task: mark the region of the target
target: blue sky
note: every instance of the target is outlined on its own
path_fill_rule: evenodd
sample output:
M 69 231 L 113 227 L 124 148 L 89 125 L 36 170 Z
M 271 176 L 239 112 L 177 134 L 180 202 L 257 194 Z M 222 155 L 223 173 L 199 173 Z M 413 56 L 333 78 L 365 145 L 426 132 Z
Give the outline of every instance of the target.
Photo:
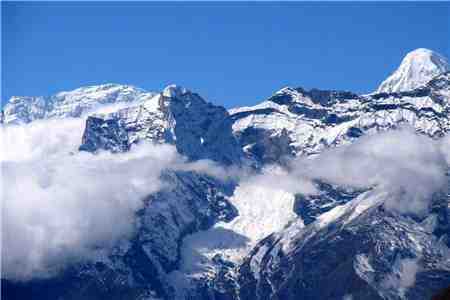
M 13 95 L 46 95 L 83 86 L 111 82 L 136 85 L 148 90 L 158 91 L 168 84 L 176 83 L 199 93 L 210 101 L 230 107 L 257 103 L 284 86 L 301 86 L 306 88 L 343 89 L 364 93 L 371 91 L 396 68 L 407 52 L 420 47 L 433 49 L 449 57 L 449 14 L 450 6 L 449 2 L 433 3 L 405 2 L 401 3 L 236 3 L 127 3 L 112 2 L 94 3 L 80 2 L 26 3 L 2 2 L 2 101 Z

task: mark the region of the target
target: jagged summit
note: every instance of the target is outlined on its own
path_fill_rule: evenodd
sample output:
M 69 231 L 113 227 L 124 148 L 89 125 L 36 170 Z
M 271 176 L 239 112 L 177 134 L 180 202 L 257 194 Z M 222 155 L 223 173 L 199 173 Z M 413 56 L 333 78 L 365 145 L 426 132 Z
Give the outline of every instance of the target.
M 80 149 L 86 151 L 109 150 L 115 152 L 127 151 L 132 145 L 144 140 L 160 143 L 175 144 L 178 152 L 193 160 L 206 158 L 226 164 L 240 163 L 242 152 L 232 132 L 231 121 L 225 108 L 211 104 L 199 95 L 179 86 L 169 85 L 160 93 L 145 101 L 105 114 L 96 114 L 88 117 L 82 143 Z
M 174 98 L 179 97 L 185 94 L 190 92 L 189 90 L 185 88 L 174 84 L 170 84 L 162 91 L 162 95 L 166 97 L 169 97 Z
M 436 76 L 450 70 L 450 66 L 447 59 L 440 54 L 431 50 L 423 48 L 420 48 L 410 52 L 405 56 L 397 70 L 384 81 L 381 83 L 376 92 L 395 92 L 408 91 L 423 85 L 428 82 Z

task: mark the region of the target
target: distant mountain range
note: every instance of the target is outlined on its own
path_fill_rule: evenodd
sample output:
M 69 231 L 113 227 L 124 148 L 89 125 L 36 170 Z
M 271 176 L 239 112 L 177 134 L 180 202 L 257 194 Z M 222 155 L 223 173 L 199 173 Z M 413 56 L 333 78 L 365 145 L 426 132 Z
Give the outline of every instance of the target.
M 162 176 L 169 186 L 147 197 L 144 208 L 136 215 L 140 228 L 126 245 L 119 245 L 105 258 L 74 264 L 54 277 L 18 281 L 10 278 L 2 278 L 2 297 L 7 300 L 20 299 L 271 299 L 339 300 L 344 299 L 430 299 L 433 294 L 450 285 L 450 199 L 447 193 L 433 194 L 429 211 L 424 217 L 401 213 L 385 208 L 386 194 L 371 187 L 355 189 L 324 181 L 313 182 L 319 193 L 313 196 L 285 190 L 268 191 L 268 185 L 216 178 L 193 171 L 167 170 Z M 256 173 L 276 174 L 290 168 L 290 162 L 300 158 L 313 159 L 328 150 L 354 144 L 362 138 L 408 126 L 419 136 L 426 136 L 438 141 L 450 132 L 450 66 L 444 56 L 427 49 L 417 49 L 407 54 L 398 69 L 371 94 L 360 95 L 347 91 L 304 89 L 300 87 L 286 87 L 276 92 L 265 101 L 255 106 L 227 109 L 209 103 L 196 93 L 175 85 L 168 86 L 161 93 L 149 92 L 132 86 L 113 84 L 85 87 L 47 97 L 12 97 L 5 106 L 1 116 L 2 127 L 25 126 L 44 120 L 64 120 L 77 117 L 86 121 L 79 151 L 94 153 L 105 151 L 122 154 L 143 141 L 172 145 L 191 162 L 209 160 L 226 169 L 249 169 Z M 414 273 L 414 281 L 404 282 L 407 272 Z

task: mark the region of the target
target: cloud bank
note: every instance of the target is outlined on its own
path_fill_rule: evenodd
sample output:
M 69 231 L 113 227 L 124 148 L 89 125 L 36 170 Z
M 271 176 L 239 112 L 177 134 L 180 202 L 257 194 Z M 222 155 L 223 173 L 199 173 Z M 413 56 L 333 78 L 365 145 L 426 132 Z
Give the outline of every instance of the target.
M 290 174 L 298 178 L 305 178 L 313 180 L 321 180 L 342 186 L 358 188 L 368 188 L 373 187 L 387 191 L 390 196 L 385 202 L 385 207 L 403 213 L 410 213 L 421 214 L 427 211 L 434 194 L 444 189 L 447 184 L 446 172 L 448 168 L 448 156 L 446 144 L 449 140 L 436 141 L 428 137 L 416 134 L 413 130 L 405 128 L 400 130 L 396 130 L 363 137 L 350 145 L 329 150 L 312 159 L 296 159 L 290 167 Z
M 14 126 L 2 127 L 0 132 L 1 150 L 2 193 L 1 197 L 2 211 L 2 278 L 25 280 L 30 278 L 51 276 L 58 272 L 68 264 L 94 257 L 101 249 L 108 249 L 132 234 L 135 227 L 135 213 L 142 207 L 144 198 L 162 188 L 165 184 L 160 179 L 161 172 L 166 169 L 202 172 L 217 176 L 226 176 L 225 172 L 213 163 L 206 161 L 188 163 L 177 152 L 174 146 L 143 144 L 132 148 L 130 152 L 120 154 L 102 153 L 95 155 L 90 153 L 77 151 L 83 130 L 84 121 L 80 119 L 38 121 L 24 126 Z

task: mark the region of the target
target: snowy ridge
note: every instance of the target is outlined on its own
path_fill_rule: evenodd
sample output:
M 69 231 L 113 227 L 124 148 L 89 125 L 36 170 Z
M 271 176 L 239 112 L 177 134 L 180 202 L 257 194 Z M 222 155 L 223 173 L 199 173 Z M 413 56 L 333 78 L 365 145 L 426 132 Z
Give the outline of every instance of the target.
M 102 85 L 82 87 L 71 91 L 60 92 L 50 97 L 27 97 L 15 96 L 5 105 L 3 113 L 2 123 L 9 124 L 25 124 L 39 119 L 80 117 L 89 113 L 114 111 L 120 108 L 152 98 L 154 94 L 132 86 L 115 84 L 105 84 Z
M 419 132 L 434 137 L 442 136 L 450 130 L 450 103 L 449 99 L 450 91 L 450 73 L 447 72 L 436 77 L 425 85 L 411 91 L 398 93 L 384 93 L 361 96 L 346 92 L 311 90 L 284 88 L 262 103 L 252 107 L 247 107 L 230 110 L 233 121 L 233 130 L 247 155 L 260 160 L 267 161 L 267 153 L 273 150 L 273 143 L 277 144 L 277 150 L 283 150 L 278 156 L 307 155 L 319 153 L 324 149 L 349 143 L 365 134 L 370 134 L 407 124 L 414 127 Z M 265 138 L 254 139 L 256 133 Z

